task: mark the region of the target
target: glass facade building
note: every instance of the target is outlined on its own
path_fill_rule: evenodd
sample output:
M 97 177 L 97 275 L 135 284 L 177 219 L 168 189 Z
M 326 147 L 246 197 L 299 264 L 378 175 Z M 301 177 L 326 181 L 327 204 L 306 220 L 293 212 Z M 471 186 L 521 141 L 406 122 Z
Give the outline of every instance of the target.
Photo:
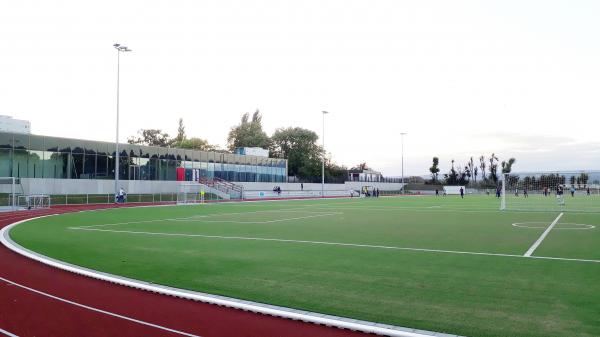
M 119 180 L 177 180 L 177 168 L 184 168 L 186 180 L 191 180 L 193 170 L 197 169 L 201 177 L 209 179 L 218 178 L 230 181 L 247 182 L 285 182 L 287 175 L 287 161 L 280 159 L 224 153 L 124 144 L 119 144 Z M 15 133 L 0 132 L 0 177 L 37 178 L 78 179 L 114 179 L 115 155 L 115 143 L 92 141 Z

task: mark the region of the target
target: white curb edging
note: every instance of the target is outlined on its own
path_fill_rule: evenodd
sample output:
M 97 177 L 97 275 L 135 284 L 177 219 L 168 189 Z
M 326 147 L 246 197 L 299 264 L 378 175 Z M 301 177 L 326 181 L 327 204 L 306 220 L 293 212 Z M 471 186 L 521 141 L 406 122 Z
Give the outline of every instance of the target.
M 41 216 L 19 221 L 0 229 L 0 242 L 13 251 L 24 256 L 50 266 L 77 274 L 113 283 L 156 293 L 222 306 L 278 317 L 345 329 L 393 337 L 461 337 L 456 335 L 406 328 L 316 313 L 232 298 L 170 287 L 113 275 L 87 268 L 78 266 L 51 258 L 32 251 L 19 245 L 11 239 L 9 233 L 11 229 L 20 224 L 32 220 L 57 215 L 57 214 Z

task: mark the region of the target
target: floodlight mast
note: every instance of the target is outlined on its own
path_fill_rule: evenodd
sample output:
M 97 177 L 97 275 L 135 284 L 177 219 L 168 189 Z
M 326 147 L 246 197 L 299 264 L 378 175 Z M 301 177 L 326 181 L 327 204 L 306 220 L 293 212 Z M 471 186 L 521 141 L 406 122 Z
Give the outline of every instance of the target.
M 401 137 L 401 176 L 402 174 L 401 181 L 402 185 L 401 188 L 402 194 L 404 194 L 405 188 L 404 189 L 405 184 L 404 179 L 404 136 L 408 133 L 404 132 L 402 132 L 400 133 Z
M 115 154 L 115 172 L 114 170 L 115 178 L 115 198 L 119 193 L 119 106 L 120 72 L 120 54 L 123 52 L 131 52 L 132 50 L 127 47 L 122 45 L 116 42 L 113 46 L 117 52 L 117 85 L 116 108 L 116 131 Z
M 322 186 L 321 197 L 324 198 L 324 184 L 325 182 L 324 177 L 325 157 L 325 115 L 330 113 L 326 111 L 322 111 L 323 122 L 322 123 L 322 145 L 323 149 L 322 168 Z

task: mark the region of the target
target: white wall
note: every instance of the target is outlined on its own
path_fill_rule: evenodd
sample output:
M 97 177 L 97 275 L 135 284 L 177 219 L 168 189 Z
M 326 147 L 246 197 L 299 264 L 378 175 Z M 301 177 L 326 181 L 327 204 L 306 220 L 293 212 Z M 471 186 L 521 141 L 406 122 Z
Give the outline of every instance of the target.
M 15 119 L 9 116 L 0 115 L 0 132 L 10 132 L 15 133 L 30 134 L 31 132 L 30 122 L 25 120 Z
M 346 182 L 343 184 L 325 184 L 323 189 L 328 190 L 348 191 L 349 189 L 359 190 L 364 186 L 370 186 L 384 190 L 397 191 L 401 190 L 403 184 L 399 183 L 366 182 Z M 272 191 L 275 186 L 281 187 L 282 191 L 301 191 L 301 183 L 272 183 L 250 182 L 236 182 L 235 184 L 243 186 L 245 191 Z M 321 183 L 304 183 L 304 191 L 321 191 Z
M 110 194 L 114 193 L 114 180 L 79 179 L 58 179 L 36 178 L 21 178 L 21 183 L 24 194 Z M 179 181 L 167 181 L 121 180 L 118 187 L 123 187 L 128 194 L 176 193 L 178 192 Z M 399 191 L 403 184 L 399 183 L 355 182 L 347 182 L 343 184 L 324 184 L 324 190 L 331 192 L 324 195 L 338 195 L 342 192 L 346 193 L 350 190 L 361 190 L 362 186 L 371 186 L 379 189 L 383 191 Z M 236 184 L 244 187 L 244 193 L 261 192 L 272 192 L 275 186 L 280 186 L 283 192 L 301 191 L 300 183 L 272 183 L 250 182 L 237 182 Z M 320 196 L 321 184 L 315 183 L 304 183 L 304 192 L 312 192 L 318 192 Z
M 24 194 L 114 194 L 114 180 L 76 179 L 57 179 L 35 178 L 21 178 L 21 183 Z M 123 187 L 128 194 L 176 193 L 178 190 L 178 181 L 133 181 L 123 180 L 119 182 L 119 187 Z

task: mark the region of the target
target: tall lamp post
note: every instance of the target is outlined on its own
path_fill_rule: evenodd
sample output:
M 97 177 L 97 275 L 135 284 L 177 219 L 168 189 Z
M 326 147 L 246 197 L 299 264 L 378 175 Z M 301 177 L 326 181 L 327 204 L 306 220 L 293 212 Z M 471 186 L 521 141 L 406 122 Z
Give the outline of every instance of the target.
M 401 181 L 403 185 L 402 186 L 402 194 L 403 194 L 405 190 L 404 186 L 404 136 L 408 133 L 404 132 L 401 132 L 401 159 L 402 157 L 401 164 L 401 171 L 402 176 Z
M 116 43 L 112 46 L 117 50 L 117 85 L 116 108 L 116 131 L 115 154 L 115 196 L 119 195 L 119 99 L 120 65 L 120 54 L 126 52 L 131 52 L 131 49 L 125 46 Z
M 322 168 L 322 189 L 321 193 L 322 199 L 324 196 L 324 181 L 325 183 L 324 177 L 325 157 L 325 115 L 329 113 L 326 111 L 322 111 L 322 121 L 323 119 L 322 126 L 322 145 L 323 149 Z

